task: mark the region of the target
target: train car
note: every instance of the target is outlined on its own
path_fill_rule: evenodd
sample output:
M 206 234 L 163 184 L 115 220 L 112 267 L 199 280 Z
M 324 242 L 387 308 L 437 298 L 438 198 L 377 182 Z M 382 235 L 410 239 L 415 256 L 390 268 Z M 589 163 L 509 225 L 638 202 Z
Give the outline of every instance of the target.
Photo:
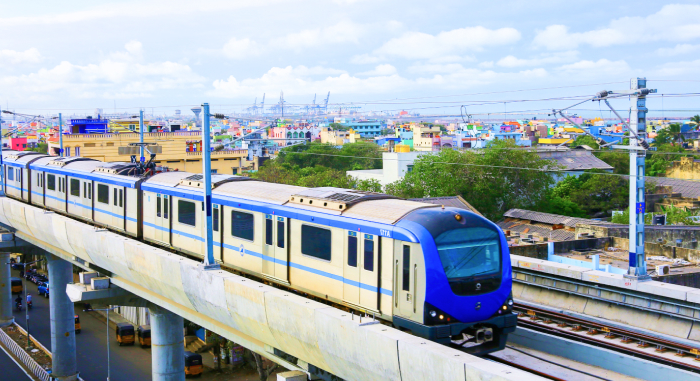
M 334 188 L 308 188 L 254 181 L 243 177 L 218 175 L 212 177 L 213 229 L 216 260 L 224 266 L 392 322 L 396 327 L 441 343 L 474 343 L 464 350 L 476 354 L 483 354 L 503 348 L 508 333 L 514 330 L 517 318 L 511 313 L 511 271 L 508 248 L 504 234 L 495 224 L 469 211 L 403 200 L 387 195 Z M 142 183 L 144 203 L 144 238 L 202 258 L 204 215 L 202 175 L 181 173 L 155 175 Z
M 29 164 L 47 155 L 38 152 L 28 151 L 14 151 L 12 152 L 3 152 L 4 179 L 5 193 L 7 195 L 25 202 L 30 202 L 31 196 L 30 187 Z
M 138 186 L 143 179 L 141 177 L 124 175 L 135 166 L 130 163 L 105 163 L 90 159 L 71 157 L 43 157 L 30 164 L 30 175 L 34 181 L 31 189 L 34 196 L 31 203 L 53 210 L 134 236 L 138 236 L 140 229 L 140 192 Z

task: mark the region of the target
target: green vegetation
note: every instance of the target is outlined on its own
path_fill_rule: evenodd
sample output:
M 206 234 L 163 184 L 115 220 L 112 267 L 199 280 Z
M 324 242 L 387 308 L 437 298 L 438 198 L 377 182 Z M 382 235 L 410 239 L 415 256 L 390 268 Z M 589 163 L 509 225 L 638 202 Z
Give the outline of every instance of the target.
M 309 187 L 334 187 L 381 192 L 381 186 L 378 181 L 368 180 L 357 180 L 345 174 L 347 170 L 379 169 L 382 167 L 381 154 L 381 148 L 375 144 L 362 142 L 358 143 L 345 144 L 340 148 L 330 145 L 313 142 L 308 144 L 296 145 L 282 149 L 276 158 L 266 162 L 256 173 L 252 173 L 251 177 L 264 181 Z
M 666 216 L 666 225 L 700 225 L 700 223 L 694 221 L 689 217 L 692 217 L 700 215 L 700 211 L 688 210 L 671 205 L 665 207 L 661 207 Z M 623 212 L 612 217 L 612 223 L 629 224 L 629 209 L 625 209 Z M 645 213 L 645 225 L 652 225 L 652 213 Z
M 425 155 L 416 160 L 412 170 L 403 179 L 388 185 L 385 192 L 406 198 L 432 197 L 461 195 L 486 217 L 497 222 L 506 211 L 513 208 L 538 209 L 545 204 L 548 190 L 555 182 L 547 169 L 556 169 L 554 162 L 541 159 L 536 153 L 525 150 L 515 150 L 514 142 L 503 140 L 497 140 L 489 144 L 489 149 L 478 152 L 470 151 L 443 150 L 433 155 Z M 528 168 L 533 170 L 522 170 Z
M 47 143 L 39 142 L 36 147 L 27 149 L 27 150 L 31 151 L 38 152 L 46 154 L 48 153 L 48 143 Z
M 554 187 L 549 195 L 549 199 L 555 202 L 548 205 L 547 212 L 578 217 L 601 217 L 609 215 L 612 210 L 620 209 L 628 204 L 629 186 L 628 180 L 620 176 L 613 176 L 592 172 L 588 172 L 577 177 L 567 176 Z

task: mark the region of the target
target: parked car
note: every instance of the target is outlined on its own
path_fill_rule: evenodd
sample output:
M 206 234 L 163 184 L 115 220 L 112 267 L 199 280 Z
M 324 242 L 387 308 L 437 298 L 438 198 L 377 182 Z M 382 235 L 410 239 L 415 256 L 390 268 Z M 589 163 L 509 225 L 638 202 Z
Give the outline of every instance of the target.
M 47 282 L 43 282 L 39 284 L 38 291 L 39 295 L 42 295 L 46 297 L 47 299 L 49 296 L 49 283 Z

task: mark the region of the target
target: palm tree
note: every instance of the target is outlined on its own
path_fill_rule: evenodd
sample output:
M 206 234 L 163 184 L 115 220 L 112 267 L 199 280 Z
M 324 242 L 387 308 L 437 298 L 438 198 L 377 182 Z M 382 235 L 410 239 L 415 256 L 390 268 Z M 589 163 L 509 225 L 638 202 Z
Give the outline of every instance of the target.
M 677 123 L 672 123 L 667 127 L 669 135 L 673 138 L 672 142 L 677 142 L 685 140 L 681 132 L 681 125 Z
M 696 126 L 696 129 L 700 127 L 700 115 L 694 115 L 690 120 L 691 122 L 695 122 Z

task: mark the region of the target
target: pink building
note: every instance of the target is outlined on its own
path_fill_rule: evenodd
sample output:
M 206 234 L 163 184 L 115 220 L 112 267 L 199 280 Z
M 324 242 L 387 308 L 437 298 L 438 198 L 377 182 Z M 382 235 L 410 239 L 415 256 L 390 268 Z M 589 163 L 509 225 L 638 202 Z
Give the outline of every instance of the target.
M 16 138 L 10 138 L 10 148 L 17 151 L 23 151 L 28 147 L 27 144 L 27 138 L 25 137 L 18 137 Z

